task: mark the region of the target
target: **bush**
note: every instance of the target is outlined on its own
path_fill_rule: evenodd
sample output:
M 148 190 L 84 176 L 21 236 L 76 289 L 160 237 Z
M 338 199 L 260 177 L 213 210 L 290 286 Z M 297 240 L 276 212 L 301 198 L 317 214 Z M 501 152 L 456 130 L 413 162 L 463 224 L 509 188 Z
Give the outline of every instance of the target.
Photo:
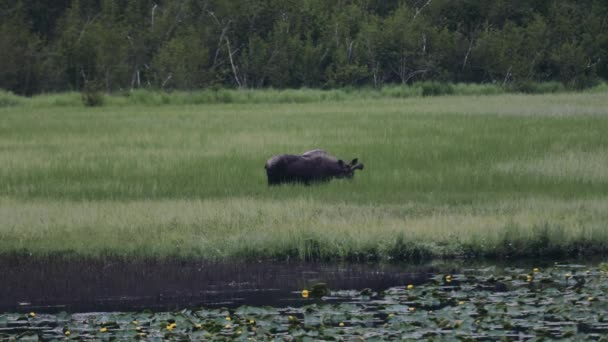
M 423 82 L 419 85 L 422 89 L 422 96 L 432 96 L 449 95 L 454 93 L 454 89 L 452 85 L 453 84 L 438 82 Z
M 454 94 L 459 95 L 495 95 L 504 93 L 506 90 L 501 86 L 496 84 L 486 83 L 479 84 L 471 83 L 460 83 L 453 85 Z
M 544 82 L 542 83 L 536 83 L 536 85 L 537 93 L 541 94 L 548 93 L 555 93 L 564 92 L 566 89 L 562 83 L 556 82 Z
M 608 83 L 604 82 L 600 82 L 595 86 L 591 88 L 588 89 L 588 92 L 596 93 L 597 92 L 608 92 Z
M 520 81 L 509 84 L 505 88 L 510 92 L 530 94 L 537 94 L 554 93 L 566 91 L 564 85 L 558 82 L 549 82 L 539 83 L 531 81 Z
M 104 98 L 103 94 L 100 90 L 100 86 L 97 86 L 95 82 L 87 82 L 82 92 L 82 100 L 85 106 L 89 107 L 102 106 L 104 102 Z
M 8 91 L 0 90 L 0 108 L 18 105 L 19 104 L 21 103 L 21 100 L 19 96 L 13 94 L 12 92 Z
M 422 95 L 422 88 L 414 86 L 394 85 L 385 85 L 380 89 L 381 97 L 398 98 L 402 98 L 417 97 Z

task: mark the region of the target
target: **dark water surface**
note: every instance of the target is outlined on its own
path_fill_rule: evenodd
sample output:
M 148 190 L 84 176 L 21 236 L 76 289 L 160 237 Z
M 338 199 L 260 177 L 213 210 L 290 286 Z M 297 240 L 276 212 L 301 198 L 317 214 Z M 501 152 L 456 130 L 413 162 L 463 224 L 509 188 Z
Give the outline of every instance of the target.
M 423 282 L 438 269 L 433 266 L 417 266 L 366 264 L 335 264 L 270 262 L 228 263 L 168 261 L 127 262 L 123 261 L 82 261 L 48 260 L 25 258 L 0 258 L 0 312 L 29 311 L 44 312 L 129 311 L 145 309 L 164 311 L 204 305 L 209 306 L 268 305 L 278 306 L 297 305 L 301 299 L 300 290 L 319 282 L 324 282 L 332 289 L 361 289 L 365 288 L 380 289 L 412 283 L 418 284 Z
M 369 288 L 376 291 L 409 284 L 419 285 L 425 282 L 432 276 L 440 272 L 457 273 L 460 269 L 488 267 L 489 263 L 450 262 L 417 265 L 399 264 L 354 264 L 332 263 L 266 262 L 236 263 L 189 261 L 78 261 L 61 259 L 6 258 L 0 258 L 0 312 L 44 312 L 135 311 L 145 309 L 156 311 L 168 311 L 201 306 L 219 306 L 234 307 L 242 305 L 296 306 L 302 304 L 301 290 L 319 282 L 326 283 L 330 289 L 360 289 Z M 510 267 L 529 267 L 536 266 L 533 261 L 511 263 Z

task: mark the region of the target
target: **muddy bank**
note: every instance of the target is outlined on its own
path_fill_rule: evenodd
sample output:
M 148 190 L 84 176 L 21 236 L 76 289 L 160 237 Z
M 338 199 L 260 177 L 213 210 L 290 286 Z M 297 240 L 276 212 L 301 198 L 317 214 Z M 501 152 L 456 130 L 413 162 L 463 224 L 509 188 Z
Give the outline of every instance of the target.
M 190 261 L 110 261 L 50 259 L 44 260 L 25 257 L 0 258 L 0 312 L 21 311 L 52 312 L 123 311 L 149 309 L 156 311 L 166 311 L 201 306 L 271 305 L 275 306 L 298 305 L 301 300 L 299 292 L 317 282 L 325 282 L 331 289 L 357 289 L 370 288 L 376 290 L 413 283 L 420 284 L 437 271 L 437 266 L 425 265 L 420 266 L 365 264 L 342 264 L 263 262 L 233 263 Z

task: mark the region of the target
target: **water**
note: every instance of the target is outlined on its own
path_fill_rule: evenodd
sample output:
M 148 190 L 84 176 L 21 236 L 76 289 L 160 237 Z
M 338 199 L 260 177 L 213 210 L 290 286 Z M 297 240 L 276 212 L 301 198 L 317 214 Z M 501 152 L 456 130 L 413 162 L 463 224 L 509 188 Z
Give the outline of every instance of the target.
M 343 264 L 254 262 L 250 263 L 166 262 L 70 261 L 56 259 L 0 258 L 0 340 L 22 339 L 54 340 L 66 337 L 91 340 L 110 339 L 129 340 L 145 338 L 170 340 L 237 339 L 270 340 L 292 338 L 318 340 L 355 340 L 363 337 L 389 341 L 406 339 L 419 340 L 455 338 L 470 340 L 527 340 L 537 338 L 583 340 L 596 340 L 608 334 L 607 309 L 608 275 L 606 264 L 599 265 L 597 260 L 540 261 L 536 260 L 493 262 L 454 261 L 419 265 L 397 264 Z M 304 299 L 300 290 L 316 288 L 321 281 L 332 290 Z
M 357 289 L 370 288 L 376 290 L 412 283 L 417 284 L 423 283 L 430 275 L 438 271 L 438 267 L 431 265 L 341 264 L 282 262 L 229 263 L 192 261 L 69 261 L 62 259 L 35 259 L 27 258 L 0 258 L 0 312 L 42 312 L 135 311 L 145 309 L 156 311 L 168 311 L 200 306 L 216 306 L 263 305 L 280 306 L 301 304 L 300 290 L 319 282 L 324 282 L 332 289 Z
M 326 283 L 331 290 L 358 290 L 369 288 L 376 291 L 409 284 L 420 285 L 437 273 L 458 273 L 463 270 L 493 267 L 497 262 L 483 262 L 453 261 L 415 265 L 407 264 L 359 264 L 335 263 L 266 262 L 233 263 L 225 262 L 179 261 L 108 261 L 52 259 L 43 259 L 24 257 L 0 258 L 0 312 L 46 312 L 135 311 L 146 309 L 157 311 L 171 311 L 202 306 L 213 307 L 236 307 L 242 305 L 259 306 L 263 305 L 281 307 L 302 305 L 303 301 L 300 295 L 301 290 L 320 282 Z M 498 267 L 531 267 L 551 265 L 553 261 L 538 262 L 534 260 L 500 262 Z M 569 260 L 569 264 L 589 261 Z

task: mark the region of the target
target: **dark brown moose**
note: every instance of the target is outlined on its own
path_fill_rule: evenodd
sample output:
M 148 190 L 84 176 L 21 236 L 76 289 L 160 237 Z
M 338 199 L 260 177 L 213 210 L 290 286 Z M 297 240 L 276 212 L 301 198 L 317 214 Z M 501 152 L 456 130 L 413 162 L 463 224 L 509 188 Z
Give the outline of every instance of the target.
M 269 185 L 275 185 L 283 183 L 294 183 L 299 182 L 308 185 L 312 182 L 330 181 L 333 178 L 353 178 L 355 169 L 363 170 L 364 165 L 358 162 L 357 158 L 353 159 L 350 163 L 346 163 L 329 154 L 323 150 L 318 149 L 306 152 L 301 155 L 294 155 L 286 154 L 273 156 L 266 162 L 265 167 Z

